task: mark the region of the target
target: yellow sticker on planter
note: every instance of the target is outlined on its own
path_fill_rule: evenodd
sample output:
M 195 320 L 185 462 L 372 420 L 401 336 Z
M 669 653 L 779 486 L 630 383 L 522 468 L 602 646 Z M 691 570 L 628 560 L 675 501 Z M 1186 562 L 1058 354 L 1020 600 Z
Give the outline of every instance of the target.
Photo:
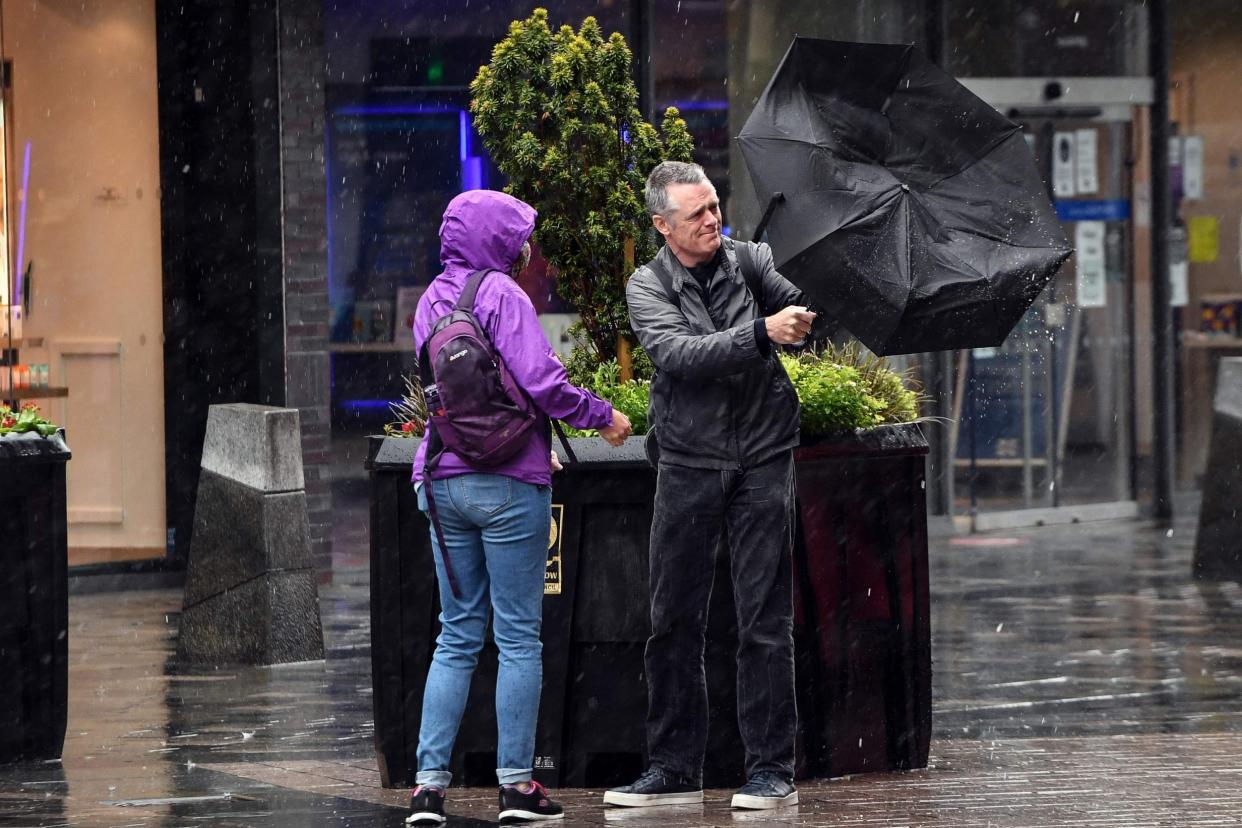
M 562 587 L 561 532 L 564 505 L 554 504 L 551 507 L 552 513 L 548 545 L 547 560 L 545 575 L 545 595 L 561 595 Z

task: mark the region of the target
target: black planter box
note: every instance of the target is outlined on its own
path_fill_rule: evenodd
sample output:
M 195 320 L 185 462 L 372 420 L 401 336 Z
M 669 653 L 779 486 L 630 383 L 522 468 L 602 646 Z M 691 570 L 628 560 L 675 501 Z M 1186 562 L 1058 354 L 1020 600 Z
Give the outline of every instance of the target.
M 926 766 L 930 733 L 930 656 L 924 463 L 927 445 L 916 426 L 879 428 L 814 443 L 796 451 L 800 517 L 794 561 L 799 726 L 798 775 L 819 777 Z M 634 438 L 616 450 L 597 440 L 574 441 L 581 464 L 556 475 L 544 607 L 544 686 L 536 744 L 536 778 L 555 786 L 600 787 L 630 781 L 644 767 L 646 698 L 643 652 L 649 631 L 647 554 L 655 475 L 644 459 L 642 438 Z M 409 480 L 416 440 L 375 437 L 370 444 L 372 647 L 377 758 L 385 786 L 412 785 L 424 682 L 438 631 L 438 608 L 427 526 Z M 720 554 L 709 615 L 706 654 L 711 720 L 704 779 L 709 787 L 730 787 L 742 782 L 742 749 L 736 723 L 735 666 L 736 633 L 727 554 Z M 495 785 L 494 646 L 487 644 L 480 658 L 452 763 L 456 783 L 469 785 Z
M 0 763 L 60 758 L 63 747 L 67 712 L 67 585 L 66 464 L 71 454 L 60 433 L 49 438 L 21 435 L 0 438 L 0 581 L 0 725 Z

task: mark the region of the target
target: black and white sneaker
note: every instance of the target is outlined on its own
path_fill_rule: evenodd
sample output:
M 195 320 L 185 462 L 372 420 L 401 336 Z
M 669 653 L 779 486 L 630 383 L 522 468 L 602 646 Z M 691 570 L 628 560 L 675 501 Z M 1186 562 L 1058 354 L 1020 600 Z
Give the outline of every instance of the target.
M 515 785 L 501 785 L 499 792 L 499 821 L 503 823 L 523 822 L 562 819 L 564 815 L 562 806 L 550 798 L 546 789 L 538 782 L 532 780 L 530 791 L 524 792 Z
M 798 804 L 798 793 L 791 780 L 771 772 L 761 772 L 756 774 L 733 795 L 731 804 L 732 808 L 763 810 Z
M 445 793 L 443 789 L 436 787 L 424 785 L 419 785 L 412 791 L 410 803 L 410 813 L 405 820 L 406 825 L 438 825 L 444 823 L 446 819 L 444 808 Z
M 633 784 L 608 790 L 604 796 L 604 804 L 628 807 L 643 807 L 667 805 L 686 805 L 703 803 L 703 792 L 701 783 L 669 773 L 660 768 L 653 766 L 646 771 Z

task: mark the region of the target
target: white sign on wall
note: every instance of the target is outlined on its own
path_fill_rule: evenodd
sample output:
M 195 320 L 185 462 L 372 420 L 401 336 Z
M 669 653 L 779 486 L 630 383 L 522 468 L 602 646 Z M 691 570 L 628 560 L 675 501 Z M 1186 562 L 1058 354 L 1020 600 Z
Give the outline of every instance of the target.
M 1055 132 L 1053 142 L 1053 183 L 1054 197 L 1071 197 L 1075 195 L 1075 132 Z
M 1204 194 L 1203 186 L 1204 182 L 1203 168 L 1204 160 L 1204 141 L 1202 136 L 1186 136 L 1183 141 L 1182 154 L 1183 198 L 1188 199 L 1202 199 Z
M 1188 264 L 1185 260 L 1177 263 L 1170 264 L 1170 307 L 1185 307 L 1188 303 Z
M 1182 139 L 1178 136 L 1170 136 L 1169 141 L 1169 157 L 1168 162 L 1170 167 L 1179 167 L 1182 163 Z
M 1075 151 L 1076 189 L 1079 194 L 1094 194 L 1099 190 L 1098 175 L 1098 156 L 1097 131 L 1093 128 L 1075 130 Z
M 1169 273 L 1170 307 L 1185 307 L 1188 303 L 1188 235 L 1187 230 L 1184 226 L 1176 225 L 1169 228 Z
M 1105 223 L 1097 221 L 1083 221 L 1076 224 L 1076 304 L 1081 308 L 1102 307 L 1106 304 Z

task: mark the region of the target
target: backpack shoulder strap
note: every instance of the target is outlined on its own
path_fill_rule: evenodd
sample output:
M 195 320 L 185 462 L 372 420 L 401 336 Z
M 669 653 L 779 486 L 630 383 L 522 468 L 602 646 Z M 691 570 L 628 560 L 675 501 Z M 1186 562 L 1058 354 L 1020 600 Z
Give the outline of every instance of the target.
M 660 283 L 673 306 L 679 311 L 681 310 L 681 300 L 680 295 L 675 289 L 672 276 L 662 268 L 648 266 L 649 269 Z
M 737 258 L 739 269 L 748 288 L 759 307 L 761 313 L 766 313 L 762 281 L 750 242 L 735 242 L 733 246 Z
M 463 289 L 462 293 L 455 306 L 455 310 L 464 311 L 473 314 L 474 303 L 480 287 L 485 279 L 492 271 L 484 269 L 473 272 L 468 278 Z
M 429 358 L 428 347 L 428 343 L 424 342 L 418 351 L 418 368 L 420 383 L 424 387 L 435 382 Z

